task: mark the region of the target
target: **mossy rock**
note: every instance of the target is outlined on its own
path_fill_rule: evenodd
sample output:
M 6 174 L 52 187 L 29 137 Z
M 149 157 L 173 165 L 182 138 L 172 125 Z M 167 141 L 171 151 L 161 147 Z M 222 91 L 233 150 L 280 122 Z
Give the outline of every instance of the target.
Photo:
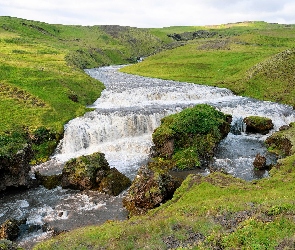
M 154 132 L 152 136 L 154 144 L 153 151 L 153 157 L 158 157 L 171 160 L 171 166 L 178 169 L 190 169 L 196 167 L 206 166 L 214 154 L 214 150 L 217 144 L 225 137 L 226 137 L 230 130 L 231 116 L 226 115 L 207 104 L 201 104 L 190 108 L 184 109 L 182 112 L 165 117 L 161 120 L 161 124 Z
M 31 187 L 32 183 L 29 173 L 30 171 L 30 167 L 29 163 L 32 158 L 33 154 L 31 144 L 27 143 L 21 145 L 17 152 L 14 152 L 10 154 L 2 155 L 0 151 L 0 191 L 2 191 L 9 187 Z M 1 148 L 1 142 L 0 145 Z
M 265 142 L 268 147 L 269 151 L 273 152 L 282 157 L 290 156 L 292 153 L 292 146 L 293 146 L 289 138 L 288 138 L 283 134 L 285 133 L 277 132 L 267 138 Z
M 104 171 L 109 171 L 110 169 L 108 162 L 107 162 L 103 153 L 96 153 L 86 156 L 82 156 L 78 158 L 72 159 L 66 163 L 62 172 L 62 184 L 61 182 L 63 188 L 70 188 L 82 190 L 86 190 L 98 188 L 99 184 L 96 180 L 101 181 L 101 179 L 107 175 Z
M 137 175 L 123 200 L 123 204 L 129 212 L 130 216 L 137 215 L 145 214 L 149 210 L 158 206 L 168 200 L 171 199 L 176 189 L 180 186 L 180 182 L 170 175 L 166 171 L 162 171 L 158 172 L 151 169 L 149 165 L 140 167 Z
M 272 128 L 273 130 L 274 125 L 271 119 L 265 117 L 255 116 L 248 116 L 250 117 L 245 117 L 243 120 L 246 125 L 246 132 L 253 133 L 267 134 Z
M 52 175 L 48 176 L 40 174 L 39 172 L 35 172 L 35 176 L 39 183 L 44 186 L 44 187 L 48 189 L 52 189 L 56 187 L 61 185 L 62 175 L 63 174 L 56 175 Z
M 102 179 L 99 186 L 98 191 L 101 192 L 111 195 L 117 196 L 118 195 L 123 191 L 127 189 L 131 184 L 131 180 L 123 174 L 119 172 L 116 168 L 111 168 L 108 172 L 107 176 Z
M 130 179 L 124 175 L 114 168 L 111 169 L 106 159 L 104 154 L 98 152 L 91 155 L 78 157 L 80 158 L 73 159 L 67 162 L 62 172 L 61 182 L 62 188 L 69 188 L 81 190 L 96 190 L 100 192 L 106 193 L 110 195 L 116 195 L 120 194 L 123 190 L 127 189 L 131 184 Z

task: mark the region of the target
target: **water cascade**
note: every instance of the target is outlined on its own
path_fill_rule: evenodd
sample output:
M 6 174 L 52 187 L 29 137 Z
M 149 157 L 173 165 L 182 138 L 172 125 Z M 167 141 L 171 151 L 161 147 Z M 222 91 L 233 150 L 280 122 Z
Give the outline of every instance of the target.
M 151 136 L 154 129 L 159 126 L 162 118 L 170 114 L 179 112 L 185 108 L 201 103 L 208 103 L 223 112 L 233 116 L 232 130 L 228 137 L 221 142 L 217 150 L 213 165 L 218 168 L 222 168 L 235 176 L 249 180 L 267 176 L 267 171 L 259 172 L 253 171 L 252 163 L 257 153 L 268 155 L 262 143 L 268 135 L 249 135 L 245 133 L 245 126 L 242 121 L 245 116 L 256 115 L 272 118 L 275 127 L 270 133 L 278 130 L 280 126 L 288 124 L 295 120 L 294 110 L 288 106 L 270 102 L 265 102 L 243 97 L 236 96 L 228 89 L 205 86 L 194 84 L 129 75 L 118 71 L 121 66 L 110 66 L 101 68 L 85 70 L 87 74 L 103 82 L 106 87 L 100 98 L 89 107 L 95 109 L 81 117 L 71 120 L 65 127 L 64 137 L 51 160 L 34 168 L 35 169 L 57 173 L 61 172 L 64 162 L 74 157 L 90 154 L 97 151 L 104 152 L 110 165 L 132 178 L 136 175 L 137 169 L 148 159 L 152 143 Z M 37 239 L 43 238 L 41 227 L 45 225 L 49 228 L 56 227 L 60 230 L 68 230 L 85 224 L 100 223 L 111 218 L 124 218 L 125 214 L 120 202 L 120 196 L 111 198 L 91 192 L 82 192 L 61 189 L 47 190 L 41 187 L 36 189 L 6 196 L 0 198 L 0 225 L 7 218 L 14 218 L 18 219 L 27 218 L 26 227 L 34 225 L 40 228 Z M 32 237 L 19 239 L 22 245 L 32 242 Z M 267 155 L 268 161 L 273 161 L 271 157 Z

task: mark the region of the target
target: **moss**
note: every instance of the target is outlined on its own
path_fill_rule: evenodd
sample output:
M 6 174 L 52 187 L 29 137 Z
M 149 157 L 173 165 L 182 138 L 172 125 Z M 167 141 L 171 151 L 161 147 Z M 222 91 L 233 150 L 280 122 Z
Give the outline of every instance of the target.
M 115 168 L 111 168 L 106 177 L 104 177 L 101 181 L 99 185 L 98 191 L 101 192 L 116 196 L 120 194 L 122 191 L 127 189 L 131 184 L 131 180 L 127 177 L 121 173 L 116 169 Z
M 48 189 L 52 189 L 60 185 L 61 185 L 62 175 L 57 175 L 45 176 L 40 174 L 39 172 L 35 172 L 35 176 L 36 178 L 40 183 L 42 185 L 46 188 Z
M 104 156 L 104 154 L 100 153 L 95 153 L 88 156 L 82 156 L 78 158 L 73 159 L 67 162 L 64 167 L 62 174 L 62 187 L 69 187 L 77 189 L 90 189 L 97 188 L 99 184 L 95 181 L 98 174 L 99 176 L 100 171 L 109 171 L 110 168 Z
M 180 169 L 188 169 L 205 165 L 213 155 L 213 151 L 216 145 L 229 131 L 230 125 L 228 122 L 228 116 L 218 111 L 214 108 L 205 104 L 201 104 L 191 108 L 188 108 L 177 114 L 171 115 L 162 119 L 161 124 L 153 133 L 154 151 L 156 156 L 171 160 L 170 166 Z
M 267 134 L 273 127 L 274 126 L 271 119 L 265 117 L 255 116 L 244 117 L 244 121 L 246 124 L 246 132 L 251 132 L 256 133 Z
M 286 128 L 288 129 L 283 129 L 279 131 L 276 132 L 266 139 L 266 145 L 268 146 L 268 150 L 277 154 L 280 158 L 292 155 L 295 151 L 294 149 L 295 141 L 295 128 L 294 123 L 291 123 L 289 127 Z

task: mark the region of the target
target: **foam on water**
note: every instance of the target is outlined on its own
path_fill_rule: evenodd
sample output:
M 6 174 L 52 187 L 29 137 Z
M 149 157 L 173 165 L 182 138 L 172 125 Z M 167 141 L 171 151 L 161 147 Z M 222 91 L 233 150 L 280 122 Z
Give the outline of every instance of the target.
M 130 174 L 130 168 L 134 172 L 140 165 L 148 159 L 152 143 L 151 134 L 160 124 L 161 119 L 167 115 L 179 112 L 185 108 L 201 103 L 206 103 L 214 106 L 221 111 L 233 115 L 233 122 L 240 120 L 247 116 L 256 115 L 268 117 L 272 119 L 274 123 L 273 131 L 278 130 L 280 126 L 287 124 L 295 120 L 293 109 L 288 106 L 270 102 L 265 102 L 243 97 L 235 96 L 231 91 L 227 89 L 173 81 L 129 75 L 118 71 L 121 66 L 110 66 L 97 69 L 85 70 L 89 75 L 103 82 L 107 86 L 101 96 L 92 106 L 95 110 L 71 121 L 65 126 L 65 136 L 59 147 L 60 149 L 54 157 L 60 161 L 65 161 L 71 158 L 89 154 L 98 151 L 105 153 L 107 159 L 111 166 L 116 168 L 124 173 L 128 173 L 131 178 L 134 174 Z M 260 140 L 266 139 L 264 135 Z

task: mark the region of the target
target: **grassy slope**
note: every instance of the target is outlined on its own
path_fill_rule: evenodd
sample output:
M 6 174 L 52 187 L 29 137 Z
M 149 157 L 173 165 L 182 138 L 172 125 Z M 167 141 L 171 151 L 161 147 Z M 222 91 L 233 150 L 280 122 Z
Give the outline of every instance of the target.
M 295 225 L 294 221 L 295 209 L 295 196 L 294 189 L 295 173 L 294 169 L 295 155 L 291 155 L 284 159 L 280 160 L 280 165 L 276 168 L 272 169 L 270 178 L 252 182 L 245 182 L 217 172 L 205 178 L 190 176 L 177 191 L 172 200 L 156 209 L 149 212 L 146 216 L 134 217 L 127 221 L 121 222 L 109 222 L 100 227 L 87 227 L 59 236 L 36 247 L 36 249 L 98 249 L 102 248 L 111 249 L 165 249 L 169 248 L 210 249 L 276 249 L 293 249 L 295 244 Z M 142 63 L 124 69 L 122 71 L 156 77 L 200 83 L 231 88 L 236 93 L 274 101 L 278 100 L 293 105 L 295 104 L 294 95 L 291 88 L 293 73 L 293 56 L 286 56 L 279 54 L 278 58 L 272 56 L 294 46 L 294 26 L 272 25 L 259 22 L 234 25 L 208 27 L 224 34 L 219 40 L 229 40 L 221 50 L 216 50 L 216 43 L 203 39 L 189 42 L 186 46 L 181 47 L 152 56 Z M 165 29 L 153 29 L 152 32 L 161 36 L 175 32 L 179 32 L 179 26 Z M 291 128 L 285 135 L 294 141 L 295 128 Z M 264 66 L 260 68 L 261 61 Z M 206 50 L 197 49 L 202 47 Z
M 5 120 L 0 126 L 0 132 L 11 128 L 12 124 L 19 124 L 33 126 L 45 125 L 50 126 L 61 126 L 64 122 L 77 115 L 81 115 L 85 110 L 85 105 L 91 103 L 100 95 L 103 85 L 87 76 L 78 68 L 88 68 L 111 64 L 126 63 L 134 57 L 147 55 L 153 51 L 156 46 L 160 47 L 162 42 L 144 30 L 128 27 L 117 29 L 115 38 L 111 33 L 116 28 L 112 26 L 103 28 L 98 26 L 90 27 L 55 25 L 7 17 L 0 17 L 0 56 L 1 113 Z M 77 95 L 79 103 L 75 103 L 68 98 L 69 95 Z M 129 42 L 129 37 L 133 37 L 133 42 Z M 137 52 L 133 51 L 136 46 Z M 139 45 L 143 45 L 140 50 Z
M 128 27 L 110 26 L 95 26 L 91 27 L 55 25 L 9 17 L 0 17 L 0 111 L 2 118 L 0 125 L 0 144 L 7 139 L 1 139 L 1 134 L 7 133 L 25 126 L 31 132 L 40 127 L 45 127 L 61 135 L 65 123 L 74 117 L 82 115 L 87 110 L 86 105 L 92 103 L 97 99 L 104 88 L 103 84 L 86 75 L 82 69 L 111 64 L 124 64 L 134 61 L 136 57 L 149 55 L 162 46 L 163 42 L 156 37 L 150 34 L 147 30 Z M 52 150 L 47 150 L 41 157 L 45 157 Z M 0 150 L 0 155 L 7 151 Z
M 273 68 L 271 73 L 267 74 L 263 71 L 259 72 L 255 77 L 249 78 L 249 72 L 252 72 L 255 65 L 266 60 L 280 52 L 294 47 L 295 29 L 294 25 L 289 26 L 263 23 L 264 22 L 257 22 L 253 23 L 244 23 L 236 25 L 220 26 L 213 26 L 208 30 L 218 32 L 219 36 L 208 39 L 198 39 L 190 41 L 187 45 L 177 48 L 172 51 L 165 51 L 148 58 L 145 62 L 125 68 L 121 70 L 128 73 L 134 73 L 142 75 L 163 78 L 229 88 L 239 95 L 251 96 L 260 99 L 278 101 L 289 104 L 295 105 L 293 83 L 294 55 L 281 63 L 279 68 Z M 161 31 L 153 30 L 155 34 L 161 34 L 177 32 L 170 28 Z M 284 76 L 274 78 L 274 75 L 279 75 L 283 70 Z M 277 65 L 277 61 L 273 61 L 273 65 Z M 268 65 L 268 69 L 272 65 Z

